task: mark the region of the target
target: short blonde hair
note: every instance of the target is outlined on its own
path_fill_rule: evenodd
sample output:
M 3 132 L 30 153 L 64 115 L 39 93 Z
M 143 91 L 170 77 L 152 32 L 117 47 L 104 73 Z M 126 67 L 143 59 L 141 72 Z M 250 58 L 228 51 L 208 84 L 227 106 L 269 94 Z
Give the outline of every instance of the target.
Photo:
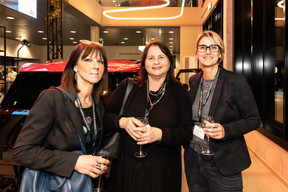
M 213 31 L 209 30 L 206 30 L 204 31 L 198 35 L 196 43 L 196 50 L 197 50 L 199 43 L 199 42 L 203 37 L 207 37 L 211 40 L 212 40 L 220 47 L 220 51 L 221 57 L 219 61 L 219 63 L 223 61 L 225 52 L 224 44 L 222 39 L 218 34 Z

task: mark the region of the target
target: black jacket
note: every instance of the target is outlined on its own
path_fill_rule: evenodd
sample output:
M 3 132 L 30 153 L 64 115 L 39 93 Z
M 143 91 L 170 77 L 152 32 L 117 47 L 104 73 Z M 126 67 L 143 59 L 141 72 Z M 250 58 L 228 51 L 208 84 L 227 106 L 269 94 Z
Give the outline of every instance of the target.
M 209 115 L 214 116 L 214 121 L 221 124 L 225 130 L 225 136 L 222 140 L 210 139 L 210 148 L 215 152 L 214 159 L 217 167 L 223 175 L 232 175 L 240 172 L 250 166 L 251 162 L 245 140 L 243 135 L 258 128 L 261 120 L 254 97 L 249 85 L 245 80 L 244 76 L 221 68 L 220 74 L 217 82 L 209 111 Z M 190 78 L 189 82 L 190 86 L 190 90 L 189 94 L 192 104 L 193 104 L 200 82 L 203 72 L 200 72 Z
M 13 159 L 18 162 L 30 168 L 40 170 L 61 176 L 70 177 L 72 173 L 77 160 L 80 154 L 73 153 L 74 150 L 81 150 L 80 143 L 75 128 L 76 128 L 85 146 L 85 135 L 82 126 L 82 122 L 81 115 L 78 108 L 75 106 L 76 94 L 70 92 L 66 92 L 62 87 L 61 89 L 67 95 L 66 99 L 60 91 L 54 88 L 50 88 L 41 92 L 37 100 L 31 109 L 22 129 L 18 137 L 13 150 Z M 97 96 L 95 98 L 96 109 L 101 129 L 100 133 L 102 138 L 104 107 L 102 101 Z

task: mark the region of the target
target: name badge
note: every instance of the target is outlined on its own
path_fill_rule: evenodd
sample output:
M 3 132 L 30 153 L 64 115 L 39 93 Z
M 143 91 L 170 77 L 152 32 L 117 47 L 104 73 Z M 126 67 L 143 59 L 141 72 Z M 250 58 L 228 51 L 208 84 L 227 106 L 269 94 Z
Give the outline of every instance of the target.
M 193 135 L 194 135 L 198 137 L 203 140 L 204 140 L 205 136 L 205 134 L 203 130 L 203 128 L 198 125 L 196 125 L 194 126 Z

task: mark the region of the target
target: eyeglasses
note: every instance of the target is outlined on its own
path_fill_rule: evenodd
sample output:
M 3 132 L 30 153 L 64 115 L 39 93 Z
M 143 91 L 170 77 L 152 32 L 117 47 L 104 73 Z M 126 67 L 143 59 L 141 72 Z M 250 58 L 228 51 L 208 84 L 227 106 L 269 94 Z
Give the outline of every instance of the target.
M 86 45 L 95 44 L 101 47 L 103 47 L 103 44 L 99 43 L 100 42 L 95 42 L 87 40 L 79 40 L 79 42 L 85 44 Z
M 209 49 L 212 53 L 217 53 L 220 49 L 221 48 L 217 45 L 213 44 L 209 46 L 203 45 L 198 45 L 198 49 L 197 47 L 198 52 L 203 53 L 205 53 L 207 50 L 208 47 Z

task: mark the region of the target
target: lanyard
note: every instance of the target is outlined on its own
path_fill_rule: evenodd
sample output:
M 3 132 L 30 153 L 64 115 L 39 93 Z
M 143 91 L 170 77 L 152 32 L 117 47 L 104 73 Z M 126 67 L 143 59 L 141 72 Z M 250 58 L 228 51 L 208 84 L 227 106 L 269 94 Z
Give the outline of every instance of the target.
M 156 99 L 152 104 L 149 93 L 150 92 L 149 89 L 149 82 L 147 78 L 147 96 L 146 94 L 147 100 L 147 105 L 150 104 L 150 108 L 148 110 L 146 106 L 145 115 L 144 119 L 148 119 L 149 114 L 150 112 L 157 103 L 161 100 L 165 93 L 166 87 L 166 82 L 164 82 L 160 88 L 156 97 Z M 160 95 L 159 99 L 157 99 L 159 95 Z
M 207 102 L 209 97 L 211 93 L 212 88 L 217 81 L 217 80 L 219 76 L 220 68 L 218 68 L 218 70 L 216 74 L 213 82 L 211 86 L 210 86 L 208 91 L 203 102 L 203 89 L 204 79 L 202 75 L 200 86 L 200 96 L 199 103 L 198 112 L 199 122 L 201 122 L 201 120 L 203 108 Z
M 92 134 L 91 129 L 85 117 L 84 111 L 83 111 L 82 107 L 78 94 L 77 95 L 77 101 L 78 105 L 82 118 L 82 119 L 86 126 L 88 130 L 90 137 Z M 92 104 L 93 116 L 94 132 L 95 136 L 97 134 L 96 119 L 95 107 L 94 102 L 94 98 L 92 98 Z M 95 142 L 93 145 L 94 147 Z M 91 140 L 92 142 L 92 137 Z

